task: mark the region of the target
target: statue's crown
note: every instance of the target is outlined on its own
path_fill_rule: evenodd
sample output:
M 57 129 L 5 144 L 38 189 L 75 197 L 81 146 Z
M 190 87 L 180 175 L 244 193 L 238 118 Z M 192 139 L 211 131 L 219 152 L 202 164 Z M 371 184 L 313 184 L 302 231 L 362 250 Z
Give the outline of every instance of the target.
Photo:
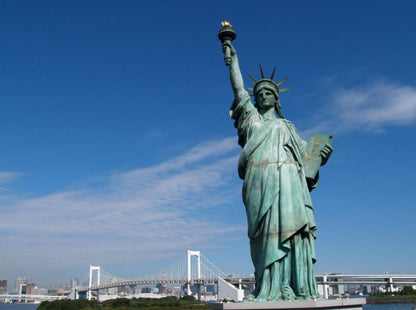
M 261 80 L 256 80 L 253 76 L 248 73 L 248 75 L 250 78 L 255 84 L 253 88 L 245 88 L 248 90 L 252 91 L 253 93 L 249 95 L 254 96 L 260 88 L 262 88 L 266 85 L 271 87 L 277 94 L 278 95 L 279 93 L 290 89 L 291 88 L 285 88 L 279 89 L 280 84 L 287 80 L 287 77 L 277 82 L 274 82 L 274 77 L 276 69 L 277 68 L 274 68 L 270 78 L 268 79 L 265 78 L 263 70 L 260 64 L 259 69 L 260 67 Z

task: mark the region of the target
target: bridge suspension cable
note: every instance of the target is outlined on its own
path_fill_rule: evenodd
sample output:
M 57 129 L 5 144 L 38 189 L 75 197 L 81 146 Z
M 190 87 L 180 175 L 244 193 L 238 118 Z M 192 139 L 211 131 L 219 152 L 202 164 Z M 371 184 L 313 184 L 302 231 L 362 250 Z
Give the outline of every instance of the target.
M 119 277 L 119 276 L 114 275 L 107 271 L 102 268 L 101 269 L 101 281 L 103 281 L 103 283 L 109 283 L 116 282 L 127 281 L 127 279 Z
M 191 278 L 195 279 L 198 278 L 198 267 L 200 272 L 200 277 L 204 279 L 213 279 L 219 277 L 225 277 L 226 273 L 224 272 L 216 266 L 207 258 L 198 251 L 190 251 L 193 252 L 198 252 L 200 265 L 198 266 L 198 257 L 194 255 L 190 255 L 190 272 Z M 148 276 L 143 277 L 145 278 L 151 279 L 182 280 L 188 278 L 188 256 L 181 256 L 180 258 L 168 266 Z
M 219 277 L 223 278 L 226 277 L 226 273 L 224 272 L 215 265 L 207 258 L 204 255 L 200 254 L 201 256 L 201 277 L 208 278 L 214 278 Z
M 90 266 L 90 272 L 88 288 L 78 287 L 82 291 L 106 287 L 111 287 L 121 285 L 139 283 L 154 283 L 166 281 L 172 283 L 188 283 L 195 281 L 212 282 L 219 277 L 223 278 L 226 277 L 226 273 L 213 264 L 210 260 L 201 254 L 200 251 L 188 251 L 186 256 L 184 255 L 170 265 L 156 272 L 149 275 L 141 276 L 140 278 L 127 280 L 113 274 L 103 269 L 99 266 Z

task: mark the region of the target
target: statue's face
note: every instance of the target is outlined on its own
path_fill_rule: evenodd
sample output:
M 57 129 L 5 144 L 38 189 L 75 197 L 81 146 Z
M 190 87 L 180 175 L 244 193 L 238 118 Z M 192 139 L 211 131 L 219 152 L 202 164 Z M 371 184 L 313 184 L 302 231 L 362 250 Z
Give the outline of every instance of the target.
M 269 110 L 270 108 L 274 108 L 275 104 L 277 100 L 273 91 L 273 90 L 270 89 L 266 87 L 263 87 L 256 92 L 255 97 L 256 104 L 257 104 L 260 110 Z

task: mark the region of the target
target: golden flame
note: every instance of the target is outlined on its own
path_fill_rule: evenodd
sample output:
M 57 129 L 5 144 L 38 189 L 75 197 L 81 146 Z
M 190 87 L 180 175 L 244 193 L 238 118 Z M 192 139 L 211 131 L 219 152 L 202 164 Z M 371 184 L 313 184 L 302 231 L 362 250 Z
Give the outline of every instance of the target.
M 227 21 L 222 21 L 221 24 L 223 28 L 232 28 L 232 25 Z

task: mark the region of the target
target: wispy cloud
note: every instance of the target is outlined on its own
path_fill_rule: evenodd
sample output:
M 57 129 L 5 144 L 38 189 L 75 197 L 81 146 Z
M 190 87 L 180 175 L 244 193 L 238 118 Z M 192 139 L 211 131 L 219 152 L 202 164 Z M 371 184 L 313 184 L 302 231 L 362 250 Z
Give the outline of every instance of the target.
M 2 185 L 2 184 L 6 184 L 10 183 L 14 181 L 22 175 L 22 174 L 18 172 L 4 171 L 0 171 L 0 189 Z
M 165 253 L 177 252 L 203 244 L 218 243 L 228 233 L 245 229 L 237 224 L 225 225 L 216 209 L 230 206 L 239 196 L 239 184 L 234 188 L 230 188 L 230 178 L 236 178 L 236 167 L 238 148 L 234 137 L 221 140 L 202 143 L 174 158 L 169 159 L 155 166 L 114 173 L 99 182 L 105 186 L 98 188 L 94 185 L 70 191 L 64 191 L 37 198 L 27 198 L 9 197 L 0 221 L 0 251 L 4 265 L 10 264 L 22 269 L 29 258 L 19 254 L 22 247 L 26 253 L 31 253 L 30 260 L 48 268 L 52 268 L 89 265 L 94 262 L 102 264 L 135 263 L 161 256 Z M 7 180 L 7 173 L 0 173 L 0 180 Z
M 324 109 L 320 115 L 324 117 L 326 121 L 320 121 L 317 126 L 308 130 L 304 135 L 307 135 L 312 132 L 324 132 L 329 130 L 334 133 L 356 131 L 381 132 L 390 126 L 406 126 L 416 123 L 416 87 L 405 86 L 381 80 L 368 85 L 362 86 L 352 87 L 348 89 L 338 89 L 332 92 L 328 97 L 328 101 Z
M 0 171 L 0 201 L 9 199 L 10 193 L 8 193 L 8 187 L 19 178 L 22 174 L 22 173 L 10 171 Z

